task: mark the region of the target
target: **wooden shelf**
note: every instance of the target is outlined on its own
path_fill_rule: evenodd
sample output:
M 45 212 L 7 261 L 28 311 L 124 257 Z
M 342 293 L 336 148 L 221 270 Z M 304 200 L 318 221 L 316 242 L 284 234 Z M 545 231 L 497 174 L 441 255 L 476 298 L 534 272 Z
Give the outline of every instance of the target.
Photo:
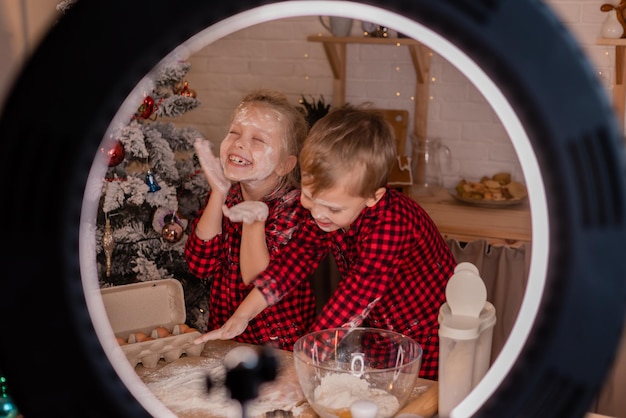
M 610 39 L 612 38 L 599 38 L 596 42 L 597 45 L 615 46 L 615 68 L 614 85 L 612 91 L 612 102 L 621 128 L 624 129 L 624 116 L 626 108 L 626 91 L 625 87 L 626 73 L 625 59 L 626 47 L 626 38 Z
M 334 80 L 333 89 L 333 106 L 339 106 L 345 103 L 346 83 L 347 44 L 363 44 L 393 46 L 406 46 L 409 50 L 416 75 L 416 86 L 414 120 L 414 134 L 421 139 L 426 138 L 427 115 L 429 90 L 430 50 L 417 41 L 410 38 L 385 38 L 363 37 L 341 37 L 313 35 L 306 39 L 311 42 L 323 42 L 324 49 L 332 71 Z

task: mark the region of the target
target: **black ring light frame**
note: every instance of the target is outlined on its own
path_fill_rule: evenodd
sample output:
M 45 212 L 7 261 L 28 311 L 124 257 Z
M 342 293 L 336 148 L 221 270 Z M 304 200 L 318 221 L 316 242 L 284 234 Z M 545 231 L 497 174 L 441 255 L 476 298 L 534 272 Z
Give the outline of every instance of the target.
M 573 417 L 585 415 L 613 360 L 626 313 L 626 266 L 620 246 L 625 242 L 626 194 L 622 138 L 606 95 L 573 38 L 543 3 L 527 0 L 381 0 L 361 2 L 329 1 L 228 1 L 154 0 L 150 2 L 105 1 L 79 1 L 51 30 L 20 72 L 4 105 L 0 128 L 4 152 L 0 155 L 2 236 L 9 239 L 0 255 L 0 316 L 4 325 L 0 356 L 0 369 L 8 377 L 14 398 L 26 417 L 129 417 L 168 416 L 167 409 L 136 379 L 120 350 L 103 343 L 112 331 L 102 327 L 101 305 L 90 294 L 96 281 L 87 265 L 91 259 L 82 226 L 90 215 L 90 179 L 104 171 L 104 163 L 96 161 L 97 149 L 125 102 L 154 66 L 167 56 L 254 24 L 289 16 L 330 14 L 380 22 L 422 42 L 452 62 L 475 83 L 502 119 L 520 159 L 529 190 L 533 225 L 532 261 L 528 288 L 514 331 L 487 376 L 454 412 L 454 417 Z

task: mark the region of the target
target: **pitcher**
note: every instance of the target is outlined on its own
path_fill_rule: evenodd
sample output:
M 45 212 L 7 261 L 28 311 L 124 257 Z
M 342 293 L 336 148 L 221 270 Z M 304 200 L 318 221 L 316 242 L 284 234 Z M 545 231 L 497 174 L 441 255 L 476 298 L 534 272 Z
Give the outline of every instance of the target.
M 443 178 L 442 167 L 449 171 L 451 168 L 451 153 L 448 147 L 442 144 L 439 138 L 429 139 L 431 138 L 414 138 L 412 143 L 413 147 L 413 169 L 414 174 L 412 190 L 412 194 L 418 196 L 433 195 L 443 188 Z
M 319 16 L 319 20 L 324 27 L 331 32 L 332 35 L 338 37 L 347 37 L 350 35 L 353 23 L 353 19 L 349 18 L 333 16 L 329 16 L 329 24 L 326 24 L 322 16 Z

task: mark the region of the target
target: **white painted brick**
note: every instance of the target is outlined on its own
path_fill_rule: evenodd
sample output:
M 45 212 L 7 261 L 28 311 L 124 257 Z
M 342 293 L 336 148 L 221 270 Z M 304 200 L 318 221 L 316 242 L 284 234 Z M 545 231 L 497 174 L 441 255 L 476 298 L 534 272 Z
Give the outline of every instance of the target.
M 301 95 L 317 98 L 323 96 L 327 103 L 332 103 L 333 89 L 332 73 L 321 43 L 306 41 L 308 35 L 329 35 L 316 16 L 285 19 L 265 23 L 234 33 L 207 46 L 190 57 L 192 69 L 188 77 L 191 88 L 195 89 L 203 105 L 181 119 L 201 128 L 210 140 L 219 142 L 231 111 L 245 93 L 260 86 L 282 90 L 296 105 Z M 506 170 L 521 177 L 521 168 L 507 134 L 494 111 L 484 98 L 477 87 L 472 85 L 460 70 L 435 53 L 431 58 L 429 92 L 432 97 L 429 103 L 427 129 L 428 137 L 440 137 L 453 151 L 452 172 L 445 175 L 446 183 L 454 183 L 461 176 L 476 176 Z M 348 44 L 347 49 L 347 72 L 346 101 L 353 103 L 368 101 L 379 107 L 407 109 L 410 113 L 410 133 L 414 124 L 415 73 L 407 48 L 385 45 Z M 595 44 L 607 14 L 599 10 L 605 0 L 548 0 L 546 4 L 580 45 L 581 52 L 588 60 L 608 96 L 613 83 L 614 48 Z M 361 36 L 360 22 L 355 20 L 351 31 L 354 36 Z M 409 153 L 413 146 L 406 146 Z
M 457 142 L 461 140 L 462 124 L 458 122 L 441 122 L 437 120 L 429 122 L 428 129 L 429 127 L 429 136 L 442 138 L 443 141 L 448 142 Z M 430 114 L 432 108 L 428 110 Z
M 505 131 L 503 126 L 499 124 L 487 123 L 470 123 L 463 125 L 462 134 L 462 138 L 469 143 L 475 141 L 493 143 L 499 143 L 503 137 L 509 137 Z
M 291 60 L 267 60 L 265 61 L 253 61 L 250 66 L 250 73 L 258 77 L 266 77 L 289 76 L 293 75 L 294 71 L 293 65 Z
M 487 103 L 468 103 L 470 102 L 462 103 L 455 102 L 453 103 L 441 103 L 441 119 L 444 120 L 474 121 L 480 121 L 485 122 L 492 121 L 493 115 L 493 111 Z
M 587 1 L 582 3 L 581 8 L 581 21 L 578 23 L 586 24 L 590 24 L 595 25 L 597 31 L 600 25 L 605 21 L 607 16 L 607 12 L 602 12 L 600 9 L 601 4 L 608 3 L 612 3 L 609 1 L 603 1 L 600 3 L 596 1 Z
M 511 143 L 501 143 L 497 144 L 491 144 L 489 147 L 489 160 L 495 162 L 502 162 L 506 163 L 511 161 L 517 159 L 517 156 L 514 148 Z
M 220 75 L 222 74 L 226 74 L 230 75 L 235 74 L 246 74 L 250 72 L 250 59 L 242 57 L 232 58 L 223 57 L 215 59 L 209 61 L 207 73 L 211 75 L 216 74 Z
M 436 83 L 432 83 L 429 90 L 431 95 L 435 100 L 447 102 L 464 102 L 468 101 L 468 84 L 452 84 Z
M 581 18 L 581 6 L 578 2 L 552 1 L 550 7 L 555 13 L 562 22 L 567 25 L 572 25 L 580 22 Z

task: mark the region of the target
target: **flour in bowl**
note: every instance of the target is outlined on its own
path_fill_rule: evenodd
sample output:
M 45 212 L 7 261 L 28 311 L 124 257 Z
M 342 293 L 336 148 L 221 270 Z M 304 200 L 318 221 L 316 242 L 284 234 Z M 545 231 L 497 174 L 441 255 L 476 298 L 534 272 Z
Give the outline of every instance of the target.
M 348 411 L 353 403 L 358 400 L 368 400 L 377 404 L 378 408 L 378 417 L 391 417 L 399 410 L 399 402 L 397 398 L 384 390 L 370 387 L 367 381 L 353 375 L 341 373 L 335 374 L 328 374 L 321 379 L 320 384 L 314 391 L 314 401 L 312 406 L 317 410 L 321 407 L 326 410 L 332 415 L 338 415 L 343 411 Z

